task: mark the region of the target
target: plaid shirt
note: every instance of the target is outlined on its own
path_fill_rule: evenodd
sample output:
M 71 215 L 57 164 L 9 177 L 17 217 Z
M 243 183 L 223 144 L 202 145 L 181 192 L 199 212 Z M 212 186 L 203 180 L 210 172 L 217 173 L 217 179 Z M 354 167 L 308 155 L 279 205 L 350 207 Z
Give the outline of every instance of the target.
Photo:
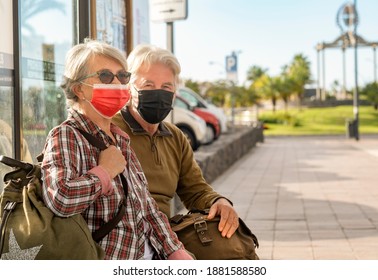
M 80 128 L 100 139 L 107 145 L 114 144 L 110 137 L 105 134 L 100 128 L 85 116 L 71 109 L 67 120 L 50 131 L 45 144 L 42 170 L 44 185 L 43 194 L 46 205 L 58 216 L 66 217 L 76 214 L 81 213 L 87 222 L 90 230 L 94 231 L 114 216 L 124 196 L 123 186 L 119 175 L 110 181 L 115 191 L 112 195 L 103 195 L 100 178 L 91 171 L 97 166 L 100 150 L 92 146 L 76 128 Z M 118 224 L 100 243 L 106 254 L 106 259 L 143 259 L 145 241 L 149 242 L 159 255 L 165 259 L 174 252 L 183 248 L 182 243 L 177 238 L 176 234 L 171 230 L 166 216 L 158 210 L 157 205 L 148 192 L 147 182 L 138 160 L 129 145 L 130 138 L 116 126 L 112 125 L 111 130 L 117 141 L 116 146 L 120 148 L 127 161 L 127 165 L 123 173 L 127 179 L 128 191 L 126 210 L 126 214 Z

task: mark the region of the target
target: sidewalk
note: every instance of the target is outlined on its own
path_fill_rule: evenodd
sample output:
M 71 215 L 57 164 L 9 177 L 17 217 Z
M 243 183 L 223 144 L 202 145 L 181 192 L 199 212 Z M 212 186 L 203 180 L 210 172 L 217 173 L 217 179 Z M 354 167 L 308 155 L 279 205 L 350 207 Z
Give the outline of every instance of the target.
M 261 259 L 269 260 L 273 259 L 324 260 L 338 259 L 342 260 L 369 259 L 378 260 L 378 136 L 362 136 L 359 142 L 344 136 L 316 137 L 265 137 L 265 142 L 257 145 L 213 182 L 212 186 L 220 193 L 230 198 L 238 212 L 259 238 L 260 246 L 257 252 Z

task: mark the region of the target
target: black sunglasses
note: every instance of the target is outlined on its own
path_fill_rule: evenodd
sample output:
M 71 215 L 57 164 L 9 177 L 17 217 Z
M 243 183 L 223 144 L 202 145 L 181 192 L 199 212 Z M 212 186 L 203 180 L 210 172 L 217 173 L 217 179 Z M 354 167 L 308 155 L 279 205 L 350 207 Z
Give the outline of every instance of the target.
M 100 81 L 105 84 L 111 84 L 114 79 L 114 77 L 118 77 L 117 78 L 121 84 L 127 84 L 130 80 L 131 73 L 124 70 L 120 70 L 115 74 L 113 74 L 110 70 L 106 69 L 104 69 L 88 75 L 78 80 L 79 81 L 81 81 L 90 77 L 92 77 L 97 75 L 98 76 Z

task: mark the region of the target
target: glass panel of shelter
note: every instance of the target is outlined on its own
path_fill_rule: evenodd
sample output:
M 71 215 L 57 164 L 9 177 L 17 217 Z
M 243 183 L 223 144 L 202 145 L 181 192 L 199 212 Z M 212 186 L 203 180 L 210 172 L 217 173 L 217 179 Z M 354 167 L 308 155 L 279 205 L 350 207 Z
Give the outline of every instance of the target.
M 27 158 L 27 153 L 22 156 L 25 161 L 36 161 L 36 156 L 42 151 L 46 136 L 50 129 L 62 122 L 67 116 L 64 94 L 60 88 L 60 84 L 62 79 L 64 68 L 64 61 L 67 51 L 73 46 L 73 6 L 72 1 L 39 1 L 21 0 L 20 15 L 21 41 L 21 58 L 22 100 L 22 133 L 29 148 L 31 159 Z
M 12 1 L 2 1 L 0 12 L 0 20 L 2 28 L 2 31 L 0 43 L 0 155 L 6 155 L 4 156 L 14 157 L 13 141 L 14 119 L 14 79 L 13 46 L 13 42 L 12 5 Z M 0 164 L 0 193 L 3 188 L 3 178 L 5 173 L 11 170 L 11 168 L 4 165 L 5 164 Z

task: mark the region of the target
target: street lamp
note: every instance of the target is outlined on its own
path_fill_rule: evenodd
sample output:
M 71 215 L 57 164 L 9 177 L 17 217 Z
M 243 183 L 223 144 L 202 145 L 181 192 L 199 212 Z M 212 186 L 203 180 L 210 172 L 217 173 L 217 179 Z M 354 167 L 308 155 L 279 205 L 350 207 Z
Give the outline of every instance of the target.
M 342 24 L 347 28 L 346 37 L 350 44 L 354 49 L 354 70 L 355 86 L 353 94 L 353 107 L 354 121 L 348 121 L 348 135 L 350 138 L 353 137 L 357 140 L 359 140 L 359 103 L 358 80 L 358 52 L 357 54 L 359 36 L 357 34 L 357 28 L 359 19 L 358 17 L 356 5 L 357 0 L 354 0 L 354 4 L 348 3 L 343 5 L 338 14 L 338 20 L 339 27 L 343 30 Z
M 357 50 L 358 46 L 358 40 L 357 31 L 358 21 L 357 8 L 356 4 L 357 0 L 354 0 L 353 8 L 353 15 L 350 15 L 350 17 L 353 17 L 352 21 L 354 24 L 354 31 L 353 29 L 354 37 L 354 52 L 355 74 L 355 88 L 353 98 L 354 123 L 353 127 L 354 129 L 354 135 L 356 140 L 359 140 L 359 100 L 358 79 L 358 54 Z

